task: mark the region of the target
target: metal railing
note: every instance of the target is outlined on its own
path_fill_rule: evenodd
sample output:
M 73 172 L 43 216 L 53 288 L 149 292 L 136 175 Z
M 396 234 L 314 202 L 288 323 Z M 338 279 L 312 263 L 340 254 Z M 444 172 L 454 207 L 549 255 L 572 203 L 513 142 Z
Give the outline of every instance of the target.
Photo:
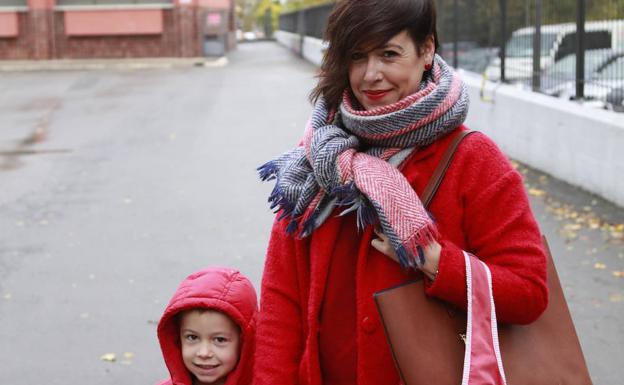
M 443 57 L 456 67 L 484 74 L 488 79 L 517 84 L 528 89 L 567 99 L 579 99 L 617 110 L 624 110 L 624 58 L 624 2 L 620 0 L 561 0 L 557 1 L 535 0 L 500 0 L 493 2 L 470 0 L 438 0 L 438 23 Z
M 280 15 L 279 26 L 280 30 L 317 38 L 322 39 L 324 35 L 328 17 L 333 7 L 333 4 L 327 4 L 318 6 L 305 9 Z

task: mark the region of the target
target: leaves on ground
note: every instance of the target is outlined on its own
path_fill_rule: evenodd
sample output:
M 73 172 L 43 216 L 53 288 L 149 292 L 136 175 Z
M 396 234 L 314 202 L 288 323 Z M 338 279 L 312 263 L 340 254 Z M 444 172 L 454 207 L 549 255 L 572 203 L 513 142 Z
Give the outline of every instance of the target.
M 108 362 L 114 362 L 117 360 L 116 355 L 115 353 L 105 353 L 107 354 L 103 354 L 100 358 L 100 360 Z
M 616 294 L 611 294 L 609 298 L 610 302 L 615 303 L 619 303 L 623 301 L 624 301 L 624 295 L 623 295 L 620 293 L 614 293 Z

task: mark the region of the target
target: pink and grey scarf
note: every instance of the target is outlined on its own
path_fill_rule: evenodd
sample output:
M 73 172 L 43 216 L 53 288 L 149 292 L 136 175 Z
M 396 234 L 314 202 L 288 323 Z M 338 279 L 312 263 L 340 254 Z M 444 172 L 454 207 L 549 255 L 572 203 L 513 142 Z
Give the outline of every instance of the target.
M 378 225 L 389 238 L 403 266 L 420 266 L 424 261 L 422 250 L 436 234 L 436 228 L 417 195 L 398 168 L 413 151 L 428 145 L 449 133 L 464 122 L 468 107 L 468 97 L 466 88 L 460 77 L 436 54 L 433 68 L 424 78 L 417 92 L 393 104 L 371 110 L 363 110 L 346 90 L 338 112 L 328 110 L 322 98 L 315 106 L 300 146 L 259 167 L 259 175 L 264 181 L 276 179 L 276 185 L 269 197 L 271 208 L 281 212 L 280 219 L 289 220 L 288 231 L 300 237 L 307 237 L 326 220 L 336 206 L 347 207 L 341 214 L 356 211 L 358 227 L 363 228 L 370 224 Z

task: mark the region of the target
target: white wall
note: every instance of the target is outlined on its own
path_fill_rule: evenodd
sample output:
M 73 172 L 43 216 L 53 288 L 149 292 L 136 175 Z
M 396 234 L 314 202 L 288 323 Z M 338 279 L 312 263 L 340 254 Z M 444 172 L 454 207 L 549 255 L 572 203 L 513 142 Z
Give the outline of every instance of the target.
M 581 105 L 577 103 L 519 89 L 513 86 L 488 83 L 484 90 L 484 97 L 492 101 L 484 101 L 480 95 L 482 79 L 479 75 L 462 71 L 462 77 L 468 86 L 471 103 L 466 123 L 470 128 L 484 132 L 496 141 L 499 146 L 511 157 L 563 180 L 600 195 L 624 207 L 624 114 L 597 109 Z
M 575 103 L 520 89 L 513 86 L 496 84 L 489 82 L 484 86 L 483 98 L 481 97 L 482 79 L 478 74 L 460 71 L 468 87 L 471 103 L 466 124 L 472 129 L 482 131 L 495 140 L 504 152 L 514 159 L 550 174 L 555 177 L 599 195 L 624 207 L 624 114 L 600 110 Z M 303 45 L 303 57 L 318 65 L 322 59 L 324 45 L 321 40 L 306 37 L 302 46 L 300 36 L 279 30 L 275 36 L 280 43 L 298 52 Z

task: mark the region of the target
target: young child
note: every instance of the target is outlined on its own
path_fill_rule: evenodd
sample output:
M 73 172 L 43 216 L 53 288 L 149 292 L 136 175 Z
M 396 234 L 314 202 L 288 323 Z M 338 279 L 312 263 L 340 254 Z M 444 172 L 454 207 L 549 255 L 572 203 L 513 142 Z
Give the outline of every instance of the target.
M 251 385 L 255 339 L 257 304 L 256 293 L 250 281 L 236 270 L 219 267 L 212 267 L 201 270 L 190 275 L 181 283 L 167 306 L 158 326 L 158 337 L 166 365 L 171 377 L 158 385 Z

